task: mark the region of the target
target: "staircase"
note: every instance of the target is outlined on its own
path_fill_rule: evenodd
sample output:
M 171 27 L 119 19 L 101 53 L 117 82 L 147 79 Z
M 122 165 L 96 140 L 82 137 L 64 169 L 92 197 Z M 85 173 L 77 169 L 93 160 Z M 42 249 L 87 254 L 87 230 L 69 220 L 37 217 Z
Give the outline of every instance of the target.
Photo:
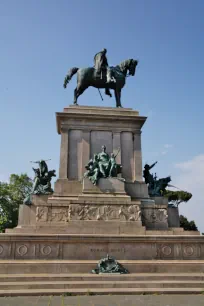
M 96 261 L 69 261 L 65 260 L 57 261 L 45 261 L 41 260 L 32 261 L 20 260 L 10 261 L 2 260 L 0 263 L 0 296 L 40 295 L 70 295 L 113 294 L 179 294 L 204 293 L 204 261 L 175 261 L 171 260 L 161 261 L 120 261 L 126 268 L 134 272 L 125 275 L 115 274 L 104 274 L 96 275 L 89 273 L 72 273 L 71 271 L 75 266 L 75 270 L 82 268 L 83 271 L 85 267 L 90 270 L 96 267 Z M 51 267 L 54 272 L 50 271 Z

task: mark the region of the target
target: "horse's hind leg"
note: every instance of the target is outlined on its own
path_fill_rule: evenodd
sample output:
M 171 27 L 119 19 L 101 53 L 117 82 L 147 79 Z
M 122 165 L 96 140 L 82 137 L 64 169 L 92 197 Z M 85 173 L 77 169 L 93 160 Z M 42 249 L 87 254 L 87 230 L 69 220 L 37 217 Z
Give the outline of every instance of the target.
M 77 102 L 78 97 L 88 88 L 86 87 L 79 87 L 77 86 L 74 91 L 74 104 L 77 105 L 78 105 Z

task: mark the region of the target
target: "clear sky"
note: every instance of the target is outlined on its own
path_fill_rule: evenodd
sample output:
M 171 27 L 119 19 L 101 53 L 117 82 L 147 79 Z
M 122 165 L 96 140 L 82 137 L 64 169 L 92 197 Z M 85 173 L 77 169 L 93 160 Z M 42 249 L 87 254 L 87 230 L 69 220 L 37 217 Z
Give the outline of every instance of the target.
M 128 78 L 127 84 L 122 93 L 123 106 L 139 110 L 140 114 L 148 117 L 142 136 L 143 162 L 159 162 L 155 169 L 159 178 L 171 174 L 172 184 L 194 193 L 190 203 L 180 205 L 180 212 L 195 220 L 200 230 L 204 232 L 204 202 L 203 197 L 204 175 L 204 143 L 203 138 L 204 88 L 203 84 L 204 76 L 204 1 L 200 0 L 150 0 L 108 0 L 99 1 L 95 0 L 0 0 L 0 7 L 0 180 L 7 180 L 10 174 L 26 172 L 33 177 L 30 160 L 46 159 L 50 158 L 49 167 L 58 169 L 59 160 L 60 137 L 56 131 L 55 112 L 62 111 L 65 106 L 73 103 L 73 90 L 76 85 L 76 77 L 74 77 L 66 90 L 63 89 L 63 81 L 68 69 L 75 66 L 80 67 L 92 66 L 94 54 L 106 47 L 109 64 L 115 65 L 128 58 L 140 59 L 135 77 Z M 102 105 L 97 89 L 89 88 L 79 99 L 80 105 Z M 115 99 L 104 96 L 103 106 L 115 106 Z

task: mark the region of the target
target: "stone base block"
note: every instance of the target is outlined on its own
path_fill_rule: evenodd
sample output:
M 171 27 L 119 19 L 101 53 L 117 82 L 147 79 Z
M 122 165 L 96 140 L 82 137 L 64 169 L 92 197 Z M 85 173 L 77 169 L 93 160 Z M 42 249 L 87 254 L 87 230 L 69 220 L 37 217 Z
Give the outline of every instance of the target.
M 166 197 L 158 196 L 156 197 L 151 197 L 152 201 L 153 199 L 155 203 L 157 205 L 165 205 L 167 208 L 168 204 L 168 198 Z
M 18 226 L 32 226 L 30 225 L 35 224 L 36 216 L 36 207 L 33 205 L 28 205 L 30 206 L 24 205 L 20 205 L 19 210 Z M 16 229 L 11 229 L 14 230 Z
M 88 193 L 93 194 L 97 193 L 102 194 L 100 193 L 105 194 L 122 195 L 126 195 L 124 183 L 122 180 L 115 178 L 103 178 L 99 179 L 97 186 L 93 185 L 91 181 L 87 178 L 86 177 L 83 181 L 83 193 L 87 194 Z
M 167 211 L 167 204 L 164 203 L 163 198 L 159 198 L 161 205 L 155 204 L 156 199 L 136 200 L 132 200 L 128 195 L 114 194 L 104 194 L 100 193 L 92 194 L 87 193 L 76 197 L 60 197 L 53 195 L 51 197 L 34 195 L 32 197 L 32 205 L 27 206 L 23 205 L 20 206 L 18 228 L 6 232 L 28 232 L 30 233 L 43 231 L 43 233 L 58 233 L 87 234 L 101 234 L 105 233 L 116 234 L 137 234 L 139 235 L 144 233 L 144 227 L 148 230 L 168 230 L 168 226 L 171 228 L 176 228 L 178 224 L 170 222 L 173 217 L 168 218 L 168 211 L 177 210 L 174 208 Z M 141 231 L 137 231 L 140 226 Z
M 36 224 L 36 226 L 27 226 L 25 225 L 19 226 L 14 229 L 10 229 L 6 230 L 6 233 L 33 234 L 37 233 L 42 234 L 67 234 L 72 235 L 70 234 L 76 235 L 76 233 L 79 235 L 87 234 L 90 235 L 129 235 L 130 233 L 136 235 L 145 235 L 145 227 L 143 227 L 141 221 L 132 222 L 130 221 L 126 222 L 110 221 L 71 221 L 63 226 L 59 224 L 47 223 L 44 225 Z
M 139 203 L 133 203 L 120 205 L 109 203 L 91 203 L 87 204 L 82 202 L 61 206 L 55 206 L 51 204 L 38 206 L 32 205 L 29 206 L 21 205 L 19 212 L 19 222 L 18 227 L 12 230 L 12 232 L 22 232 L 26 233 L 39 232 L 55 233 L 90 234 L 129 234 L 133 233 L 138 234 L 144 234 L 144 228 L 142 227 L 140 206 Z M 137 230 L 141 227 L 141 231 Z
M 174 236 L 168 235 L 157 236 L 137 235 L 97 235 L 91 234 L 87 235 L 49 234 L 0 234 L 0 259 L 43 260 L 57 260 L 61 259 L 74 260 L 99 260 L 108 254 L 119 260 L 184 260 L 188 261 L 204 259 L 204 236 L 190 236 L 178 235 Z
M 180 223 L 179 212 L 178 207 L 168 207 L 168 226 L 171 227 L 180 228 Z
M 148 188 L 146 183 L 144 182 L 140 182 L 134 181 L 136 182 L 125 182 L 125 190 L 126 192 L 130 197 L 134 199 L 138 199 L 149 198 L 148 192 Z
M 78 200 L 79 203 L 90 204 L 97 203 L 95 204 L 111 205 L 115 204 L 116 205 L 120 205 L 131 204 L 131 199 L 129 196 L 125 195 L 121 195 L 105 194 L 81 194 L 83 195 L 79 195 Z M 140 204 L 140 201 L 138 201 L 137 204 Z
M 102 233 L 118 234 L 122 233 L 129 234 L 139 234 L 138 229 L 140 227 L 145 226 L 147 230 L 168 230 L 168 222 L 167 205 L 156 205 L 154 200 L 150 199 L 146 202 L 140 201 L 131 201 L 131 197 L 124 195 L 102 194 L 83 194 L 77 198 L 73 197 L 40 196 L 32 196 L 33 205 L 28 206 L 20 205 L 18 229 L 13 229 L 13 232 L 39 232 L 43 230 L 43 232 L 56 233 L 57 228 L 59 233 L 88 234 L 104 234 Z M 174 225 L 170 227 L 175 227 Z
M 36 281 L 36 274 L 39 273 L 38 278 L 45 280 L 46 274 L 49 279 L 59 277 L 63 277 L 67 280 L 69 276 L 72 280 L 78 276 L 82 280 L 87 277 L 94 278 L 100 280 L 102 276 L 96 275 L 91 275 L 90 271 L 96 268 L 98 260 L 27 260 L 20 259 L 16 260 L 0 260 L 0 274 L 8 275 L 13 273 L 14 281 L 19 280 L 19 275 L 15 280 L 15 274 L 23 275 L 28 282 L 27 276 L 33 273 L 33 280 Z M 161 277 L 163 280 L 174 280 L 180 278 L 180 280 L 186 280 L 186 273 L 190 273 L 190 277 L 192 274 L 192 279 L 196 279 L 194 273 L 199 274 L 201 278 L 204 271 L 204 261 L 202 260 L 160 260 L 120 260 L 120 263 L 131 273 L 128 275 L 120 275 L 119 279 L 121 282 L 121 277 L 125 281 L 130 277 L 136 277 L 136 281 L 143 279 L 144 281 L 145 273 L 150 281 L 157 279 Z M 115 281 L 116 277 L 113 275 L 110 276 L 104 275 L 105 281 Z M 141 273 L 144 275 L 137 275 Z M 134 275 L 134 273 L 138 274 Z
M 54 188 L 54 192 L 55 196 L 77 196 L 82 193 L 82 182 L 78 181 L 79 180 L 74 180 L 62 179 L 58 179 L 55 183 Z
M 168 229 L 168 220 L 167 205 L 158 205 L 150 203 L 145 203 L 145 205 L 141 205 L 141 209 L 142 223 L 146 228 L 147 230 L 151 229 L 160 230 L 164 230 Z

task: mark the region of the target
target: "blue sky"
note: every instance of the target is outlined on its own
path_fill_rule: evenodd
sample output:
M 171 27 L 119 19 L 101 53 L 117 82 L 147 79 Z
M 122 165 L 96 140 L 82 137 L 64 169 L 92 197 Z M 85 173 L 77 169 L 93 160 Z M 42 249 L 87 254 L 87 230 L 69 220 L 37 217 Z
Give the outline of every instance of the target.
M 139 110 L 140 114 L 148 117 L 142 136 L 143 161 L 151 163 L 158 159 L 158 164 L 155 169 L 159 177 L 172 175 L 172 183 L 193 193 L 193 199 L 187 204 L 182 204 L 181 210 L 187 217 L 195 220 L 200 230 L 204 231 L 202 219 L 204 215 L 202 188 L 204 181 L 204 149 L 203 134 L 204 92 L 203 88 L 204 70 L 203 56 L 204 52 L 204 0 L 190 0 L 124 1 L 112 0 L 108 1 L 88 0 L 45 0 L 41 1 L 27 0 L 0 0 L 0 137 L 1 143 L 0 158 L 0 180 L 6 180 L 11 173 L 26 172 L 33 177 L 30 160 L 51 158 L 50 167 L 58 169 L 59 159 L 60 137 L 56 131 L 55 112 L 62 111 L 65 106 L 73 103 L 73 91 L 76 85 L 75 76 L 65 91 L 62 86 L 67 70 L 74 66 L 81 67 L 93 66 L 93 56 L 104 47 L 108 50 L 108 58 L 110 65 L 115 65 L 128 58 L 140 59 L 135 77 L 128 78 L 127 84 L 122 93 L 123 106 Z M 79 99 L 80 105 L 102 105 L 97 89 L 89 88 Z M 104 97 L 103 106 L 115 106 L 114 98 Z

